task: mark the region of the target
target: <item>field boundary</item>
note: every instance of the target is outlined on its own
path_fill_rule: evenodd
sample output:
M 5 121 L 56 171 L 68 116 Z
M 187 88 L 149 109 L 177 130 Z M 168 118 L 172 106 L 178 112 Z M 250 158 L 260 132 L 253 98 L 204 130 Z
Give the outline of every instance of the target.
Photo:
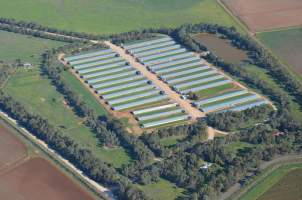
M 299 82 L 301 85 L 302 83 L 302 81 L 300 77 L 296 74 L 292 68 L 292 66 L 288 64 L 282 59 L 277 55 L 268 47 L 258 38 L 256 37 L 258 36 L 253 36 L 252 38 L 265 50 L 269 53 L 270 53 L 272 57 L 276 59 L 277 61 L 281 63 L 281 64 L 290 75 L 295 78 L 295 80 Z M 288 30 L 290 30 L 289 28 Z
M 224 9 L 227 14 L 233 18 L 235 22 L 239 24 L 240 26 L 245 32 L 251 34 L 249 35 L 254 35 L 256 32 L 251 31 L 248 27 L 246 23 L 244 22 L 233 12 L 232 11 L 229 7 L 220 0 L 216 0 L 216 1 L 218 4 L 219 5 Z
M 302 155 L 297 154 L 293 154 L 291 155 L 287 155 L 280 157 L 277 158 L 264 164 L 259 168 L 263 170 L 259 175 L 253 178 L 251 182 L 250 182 L 246 185 L 242 187 L 239 186 L 235 184 L 233 187 L 237 187 L 237 191 L 235 188 L 235 192 L 227 197 L 221 199 L 226 200 L 239 200 L 247 193 L 253 189 L 260 183 L 262 182 L 268 177 L 276 170 L 285 165 L 290 164 L 302 163 Z
M 45 142 L 37 138 L 29 132 L 24 128 L 23 127 L 19 127 L 16 121 L 0 110 L 0 118 L 4 120 L 9 125 L 19 133 L 21 134 L 24 139 L 25 139 L 34 146 L 43 152 L 52 162 L 56 164 L 57 167 L 65 172 L 67 172 L 68 176 L 72 181 L 76 181 L 76 183 L 85 188 L 96 198 L 96 197 L 101 198 L 105 200 L 114 199 L 112 194 L 110 190 L 100 185 L 87 177 L 80 172 L 82 171 L 79 170 L 72 164 L 67 160 L 61 157 L 61 156 L 51 149 L 48 146 Z

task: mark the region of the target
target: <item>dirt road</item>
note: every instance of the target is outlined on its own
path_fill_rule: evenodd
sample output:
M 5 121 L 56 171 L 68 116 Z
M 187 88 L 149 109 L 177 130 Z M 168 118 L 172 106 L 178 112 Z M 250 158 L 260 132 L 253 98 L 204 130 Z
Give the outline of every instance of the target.
M 139 71 L 146 77 L 162 90 L 174 101 L 179 104 L 179 106 L 189 114 L 192 118 L 194 120 L 205 116 L 205 114 L 196 108 L 191 105 L 190 102 L 180 98 L 180 95 L 171 89 L 167 84 L 160 80 L 158 78 L 156 75 L 147 70 L 147 68 L 135 60 L 135 58 L 130 55 L 126 54 L 125 50 L 118 46 L 113 44 L 109 41 L 105 41 L 106 46 L 107 45 L 113 50 L 118 53 L 123 58 L 128 62 L 130 63 L 130 65 L 137 69 Z

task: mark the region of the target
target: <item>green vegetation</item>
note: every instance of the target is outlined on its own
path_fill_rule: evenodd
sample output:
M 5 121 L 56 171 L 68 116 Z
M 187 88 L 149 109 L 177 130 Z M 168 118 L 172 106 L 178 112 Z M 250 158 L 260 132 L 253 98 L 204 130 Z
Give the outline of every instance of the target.
M 175 200 L 175 199 L 183 194 L 184 191 L 185 190 L 178 187 L 174 184 L 166 180 L 162 179 L 161 179 L 156 183 L 150 184 L 143 186 L 139 186 L 145 193 L 145 194 L 153 199 L 166 200 Z
M 87 104 L 90 108 L 93 108 L 95 112 L 99 115 L 104 115 L 106 114 L 106 110 L 102 107 L 92 94 L 83 86 L 79 80 L 77 80 L 75 76 L 70 73 L 71 72 L 65 71 L 67 72 L 63 72 L 63 77 L 66 82 L 72 90 L 77 92 Z
M 5 31 L 0 31 L 0 53 L 1 51 L 0 59 L 7 62 L 11 62 L 16 60 L 17 59 L 21 59 L 21 61 L 25 62 L 29 62 L 33 64 L 38 64 L 38 61 L 41 53 L 47 49 L 50 49 L 54 47 L 63 46 L 64 44 L 63 42 L 59 42 L 50 40 L 46 40 L 29 36 L 7 32 Z
M 24 105 L 27 109 L 44 117 L 51 123 L 59 127 L 63 132 L 73 137 L 78 143 L 91 149 L 96 156 L 104 161 L 114 164 L 115 167 L 119 167 L 123 164 L 128 162 L 129 158 L 124 150 L 119 148 L 113 149 L 106 149 L 99 147 L 98 140 L 92 132 L 83 123 L 84 120 L 76 116 L 71 108 L 65 103 L 64 98 L 51 84 L 49 80 L 41 76 L 39 69 L 35 69 L 31 70 L 19 70 L 8 82 L 4 89 L 6 93 L 12 96 Z
M 228 145 L 227 148 L 230 152 L 234 155 L 239 151 L 249 147 L 252 147 L 253 145 L 249 143 L 243 142 L 241 142 L 237 141 L 239 142 L 234 142 Z
M 168 147 L 170 147 L 176 144 L 181 140 L 185 138 L 185 137 L 181 135 L 182 136 L 172 136 L 161 139 L 160 142 L 163 146 Z
M 278 84 L 276 80 L 274 80 L 268 72 L 268 71 L 264 69 L 254 65 L 247 65 L 243 67 L 252 75 L 258 76 L 261 80 L 265 81 L 265 83 L 270 87 L 275 89 L 273 90 L 278 90 L 278 91 L 286 93 Z M 300 108 L 297 102 L 294 101 L 292 97 L 292 99 L 289 109 L 290 107 L 290 111 L 296 119 L 301 120 L 302 120 L 302 113 L 300 110 Z M 255 90 L 260 93 L 261 93 L 261 91 L 254 88 L 252 89 Z
M 242 197 L 241 196 L 240 200 L 254 200 L 259 198 L 260 197 L 267 191 L 277 183 L 291 171 L 296 169 L 300 169 L 299 173 L 301 173 L 302 165 L 302 163 L 295 163 L 293 164 L 287 164 L 275 170 L 268 176 L 258 184 L 254 187 Z M 289 199 L 285 196 L 284 196 L 283 199 Z M 288 186 L 287 184 L 287 188 L 290 188 L 289 184 Z M 288 195 L 288 193 L 284 194 L 284 195 Z
M 283 61 L 290 66 L 289 68 L 297 74 L 300 75 L 296 77 L 299 77 L 302 81 L 302 74 L 301 59 L 300 59 L 302 55 L 302 28 L 295 28 L 297 29 L 292 29 L 277 31 L 269 32 L 265 32 L 258 34 L 257 35 L 258 38 L 277 56 Z
M 88 127 L 83 124 L 84 119 L 77 117 L 72 109 L 66 103 L 63 96 L 53 87 L 48 79 L 42 76 L 39 68 L 36 65 L 35 68 L 30 70 L 20 69 L 8 81 L 3 90 L 20 102 L 29 110 L 42 116 L 47 119 L 52 124 L 60 128 L 63 132 L 72 136 L 80 144 L 87 147 L 93 151 L 97 157 L 108 163 L 112 163 L 115 167 L 119 167 L 123 164 L 128 163 L 130 159 L 125 151 L 121 148 L 109 149 L 105 149 L 99 146 L 98 140 Z M 59 42 L 55 42 L 50 40 L 40 39 L 23 35 L 0 31 L 0 39 L 1 43 L 0 47 L 1 53 L 1 58 L 5 61 L 12 61 L 19 58 L 27 62 L 31 62 L 38 64 L 40 54 L 47 49 L 63 45 L 65 43 Z M 70 87 L 81 94 L 88 105 L 95 109 L 98 114 L 104 115 L 105 111 L 88 91 L 83 87 L 79 81 L 68 72 L 64 72 L 64 79 L 68 82 Z
M 204 90 L 201 91 L 196 93 L 200 99 L 208 98 L 215 95 L 216 97 L 219 94 L 224 93 L 231 90 L 236 89 L 237 88 L 233 85 L 235 84 L 229 83 L 231 84 L 228 84 L 212 88 L 211 88 Z
M 82 1 L 66 0 L 63 2 L 59 0 L 48 1 L 44 0 L 28 0 L 25 5 L 24 0 L 16 0 L 12 1 L 0 0 L 0 12 L 2 17 L 14 18 L 27 21 L 33 21 L 44 25 L 61 29 L 71 30 L 81 32 L 105 34 L 124 32 L 141 28 L 153 28 L 165 26 L 171 27 L 175 27 L 184 23 L 196 23 L 200 22 L 215 23 L 228 26 L 234 26 L 243 32 L 243 30 L 237 22 L 214 0 L 164 0 L 142 0 L 138 1 L 128 0 L 98 0 Z

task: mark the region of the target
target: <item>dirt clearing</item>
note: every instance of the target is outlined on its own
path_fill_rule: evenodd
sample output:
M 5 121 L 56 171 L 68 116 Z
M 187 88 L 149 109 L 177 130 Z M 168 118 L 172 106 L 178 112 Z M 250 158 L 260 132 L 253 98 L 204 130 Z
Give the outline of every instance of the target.
M 61 172 L 55 168 L 52 164 L 41 158 L 34 158 L 16 167 L 10 171 L 0 177 L 0 199 L 29 200 L 54 200 L 93 200 L 93 198 L 86 192 L 73 182 Z
M 242 22 L 246 24 L 249 29 L 253 32 L 258 32 L 280 28 L 302 25 L 302 0 L 222 0 L 225 5 L 232 11 L 235 16 L 239 18 Z

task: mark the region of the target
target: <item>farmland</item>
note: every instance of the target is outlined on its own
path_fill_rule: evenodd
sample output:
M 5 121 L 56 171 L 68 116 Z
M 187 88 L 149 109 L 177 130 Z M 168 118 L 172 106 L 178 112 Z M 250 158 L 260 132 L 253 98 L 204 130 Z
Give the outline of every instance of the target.
M 138 41 L 134 43 L 125 44 L 121 46 L 147 68 L 150 71 L 158 76 L 160 80 L 161 80 L 167 84 L 176 92 L 181 95 L 189 97 L 190 93 L 197 94 L 198 97 L 201 97 L 204 90 L 207 97 L 199 99 L 191 99 L 195 107 L 206 113 L 214 112 L 224 110 L 242 110 L 256 106 L 267 104 L 259 95 L 251 93 L 241 86 L 240 86 L 220 72 L 215 67 L 211 66 L 203 60 L 197 57 L 191 52 L 190 52 L 176 44 L 170 37 L 160 37 L 146 41 Z M 240 55 L 244 60 L 243 56 L 247 55 Z M 212 90 L 216 91 L 211 93 Z M 229 85 L 234 85 L 230 87 Z
M 291 164 L 286 164 L 275 170 L 270 174 L 266 177 L 258 184 L 245 194 L 240 200 L 253 200 L 257 199 L 257 200 L 286 199 L 299 199 L 301 196 L 301 178 L 302 170 L 301 172 L 302 167 L 301 163 L 293 163 Z
M 44 25 L 61 29 L 71 30 L 81 32 L 104 34 L 125 32 L 142 28 L 152 28 L 165 26 L 174 27 L 186 23 L 210 22 L 231 26 L 233 25 L 240 29 L 240 27 L 218 4 L 215 0 L 189 0 L 185 1 L 181 0 L 168 0 L 164 1 L 156 0 L 146 0 L 138 1 L 126 0 L 122 1 L 116 0 L 108 0 L 110 1 L 100 0 L 81 1 L 65 0 L 63 4 L 60 0 L 49 1 L 29 0 L 25 5 L 23 0 L 18 0 L 10 1 L 0 0 L 0 12 L 2 17 L 15 18 L 20 20 L 33 21 Z
M 39 60 L 40 56 L 40 54 L 46 50 L 47 49 L 64 45 L 64 43 L 60 42 L 31 37 L 32 36 L 26 36 L 18 34 L 6 32 L 4 31 L 0 31 L 0 44 L 1 42 L 0 49 L 1 54 L 0 56 L 0 60 L 4 61 L 9 62 L 15 61 L 17 59 L 21 59 L 22 62 L 28 62 L 33 64 L 37 64 Z
M 10 133 L 8 129 L 4 126 L 3 125 L 1 121 L 0 122 L 0 138 L 1 136 L 0 145 L 0 170 L 4 167 L 6 167 L 12 164 L 17 161 L 22 159 L 27 156 L 26 147 L 26 146 L 19 141 L 14 135 Z M 10 152 L 9 154 L 6 152 Z
M 302 28 L 297 28 L 295 29 L 281 30 L 279 31 L 265 32 L 257 34 L 257 36 L 261 41 L 264 44 L 277 56 L 291 68 L 295 73 L 300 75 L 300 79 L 302 76 L 302 72 L 301 59 L 300 59 L 302 55 Z
M 268 1 L 258 0 L 249 1 L 243 0 L 222 0 L 225 4 L 232 12 L 235 16 L 239 18 L 252 32 L 258 32 L 280 28 L 290 27 L 297 26 L 301 25 L 302 21 L 302 2 L 298 0 L 289 0 L 285 1 L 281 0 L 266 0 Z
M 216 55 L 223 59 L 227 62 L 232 63 L 239 63 L 247 59 L 247 56 L 245 52 L 237 48 L 232 46 L 229 41 L 226 40 L 218 37 L 218 36 L 211 34 L 206 34 L 202 33 L 193 36 L 194 39 L 205 46 Z
M 45 160 L 41 158 L 34 158 L 16 167 L 5 174 L 1 176 L 0 181 L 1 188 L 0 193 L 1 198 L 8 199 L 28 199 L 37 200 L 42 199 L 49 200 L 54 198 L 59 200 L 70 199 L 81 200 L 85 199 L 90 200 L 94 199 L 84 191 L 78 186 L 76 185 L 57 169 Z M 39 190 L 38 191 L 36 185 L 40 185 Z
M 84 146 L 86 146 L 94 152 L 97 157 L 107 162 L 112 163 L 117 167 L 119 167 L 123 164 L 128 162 L 130 158 L 128 156 L 125 150 L 120 148 L 110 149 L 106 149 L 99 146 L 98 140 L 93 132 L 83 124 L 83 119 L 77 116 L 71 108 L 66 103 L 63 96 L 56 89 L 47 78 L 41 75 L 41 70 L 37 66 L 32 69 L 20 69 L 8 81 L 3 90 L 6 93 L 12 96 L 23 104 L 26 108 L 35 113 L 39 114 L 50 121 L 50 122 L 69 135 Z M 12 42 L 11 45 L 7 45 L 6 51 L 11 52 L 16 52 L 20 49 L 24 48 L 23 45 L 29 46 L 31 42 L 41 46 L 37 49 L 31 48 L 32 52 L 28 52 L 28 57 L 33 54 L 40 55 L 43 51 L 44 44 L 49 44 L 50 47 L 55 47 L 64 43 L 52 43 L 52 41 L 33 38 L 28 38 L 22 35 L 16 34 L 9 35 L 5 31 L 7 43 Z M 85 97 L 91 106 L 98 107 L 96 110 L 99 114 L 105 114 L 105 110 L 98 104 L 96 104 L 94 97 L 88 93 Z M 64 76 L 67 81 L 71 83 L 75 90 L 80 90 L 86 92 L 82 85 L 72 84 L 75 82 L 73 77 Z M 6 60 L 13 59 L 13 55 L 10 55 L 10 57 L 6 57 Z M 26 51 L 23 52 L 24 56 L 26 57 Z M 113 159 L 112 152 L 116 155 Z M 25 39 L 27 43 L 23 44 Z M 34 60 L 37 62 L 38 57 Z
M 0 121 L 1 149 L 0 160 L 0 199 L 42 199 L 72 199 L 85 199 L 89 200 L 95 199 L 76 183 L 71 180 L 68 176 L 48 161 L 42 157 L 47 155 L 39 151 L 37 147 L 30 143 L 14 129 L 1 120 Z M 39 192 L 37 192 L 37 185 L 39 185 Z

